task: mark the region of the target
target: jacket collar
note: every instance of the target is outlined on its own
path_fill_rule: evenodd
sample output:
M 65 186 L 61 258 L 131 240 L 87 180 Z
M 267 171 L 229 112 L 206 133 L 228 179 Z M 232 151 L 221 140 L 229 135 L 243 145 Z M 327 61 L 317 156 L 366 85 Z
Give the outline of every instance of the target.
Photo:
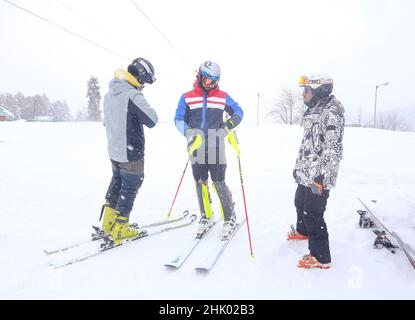
M 206 92 L 206 91 L 199 86 L 197 79 L 196 79 L 193 85 L 194 89 L 194 90 L 197 94 L 204 95 Z M 219 90 L 219 85 L 216 85 L 213 89 L 208 92 L 207 92 L 207 96 L 214 96 Z
M 128 82 L 131 85 L 137 88 L 142 88 L 145 86 L 139 82 L 128 72 L 122 69 L 117 69 L 114 73 L 114 77 L 119 80 L 123 80 Z

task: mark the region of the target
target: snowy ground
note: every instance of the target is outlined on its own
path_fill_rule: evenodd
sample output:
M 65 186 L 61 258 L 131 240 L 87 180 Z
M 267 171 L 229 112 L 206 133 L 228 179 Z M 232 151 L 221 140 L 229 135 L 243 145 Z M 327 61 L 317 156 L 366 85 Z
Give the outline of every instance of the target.
M 250 257 L 246 227 L 239 232 L 210 274 L 198 274 L 193 268 L 203 252 L 214 245 L 220 227 L 197 250 L 181 269 L 176 271 L 166 270 L 163 266 L 194 234 L 196 226 L 152 237 L 63 269 L 55 270 L 49 267 L 52 258 L 44 256 L 43 250 L 87 238 L 92 224 L 97 224 L 100 209 L 111 173 L 107 157 L 104 127 L 98 123 L 0 123 L 0 198 L 1 202 L 0 257 L 0 299 L 291 299 L 364 299 L 415 299 L 415 273 L 401 251 L 394 255 L 387 251 L 371 249 L 374 238 L 372 231 L 359 229 L 356 209 L 362 209 L 355 196 L 379 200 L 374 209 L 382 221 L 415 249 L 415 175 L 414 156 L 415 134 L 346 127 L 344 146 L 345 151 L 337 186 L 331 194 L 326 214 L 333 262 L 331 270 L 299 270 L 295 263 L 307 250 L 307 243 L 288 243 L 285 239 L 289 226 L 295 222 L 293 199 L 296 186 L 293 182 L 292 171 L 303 128 L 273 125 L 258 128 L 242 126 L 239 130 L 245 184 L 255 257 Z M 186 161 L 185 141 L 171 124 L 162 124 L 147 133 L 145 180 L 131 216 L 133 220 L 143 223 L 163 219 L 167 212 Z M 228 164 L 227 178 L 236 202 L 239 217 L 244 216 L 236 158 L 230 147 L 227 152 Z M 198 212 L 193 181 L 189 169 L 175 207 L 176 214 L 185 208 Z

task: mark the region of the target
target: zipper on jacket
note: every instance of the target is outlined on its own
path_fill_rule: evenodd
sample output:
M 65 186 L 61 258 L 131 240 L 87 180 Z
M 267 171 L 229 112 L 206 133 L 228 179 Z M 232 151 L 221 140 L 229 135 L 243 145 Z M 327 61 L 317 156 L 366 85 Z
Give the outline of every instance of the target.
M 203 94 L 203 101 L 202 118 L 201 129 L 204 130 L 206 119 L 207 100 L 207 94 L 205 91 Z

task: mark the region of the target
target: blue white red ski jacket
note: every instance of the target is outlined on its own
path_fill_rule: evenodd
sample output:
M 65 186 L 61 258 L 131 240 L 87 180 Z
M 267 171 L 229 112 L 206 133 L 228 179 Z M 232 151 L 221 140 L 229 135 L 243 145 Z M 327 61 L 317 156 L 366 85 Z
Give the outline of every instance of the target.
M 230 97 L 226 92 L 219 90 L 218 86 L 208 92 L 204 91 L 195 81 L 193 90 L 182 95 L 179 101 L 175 116 L 175 125 L 182 135 L 186 135 L 186 131 L 189 129 L 202 129 L 207 137 L 208 129 L 218 129 L 223 128 L 223 111 L 230 115 L 235 127 L 240 123 L 243 117 L 243 111 L 239 104 Z

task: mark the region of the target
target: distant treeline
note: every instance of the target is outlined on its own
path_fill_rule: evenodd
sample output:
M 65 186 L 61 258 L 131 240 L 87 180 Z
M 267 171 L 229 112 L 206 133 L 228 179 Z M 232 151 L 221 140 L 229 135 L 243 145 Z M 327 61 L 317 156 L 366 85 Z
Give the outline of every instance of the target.
M 86 109 L 78 111 L 75 117 L 71 115 L 67 102 L 58 100 L 53 102 L 48 98 L 46 94 L 26 97 L 20 92 L 14 95 L 9 93 L 1 94 L 0 97 L 0 106 L 5 108 L 15 115 L 13 120 L 23 120 L 32 121 L 40 118 L 41 117 L 48 117 L 54 121 L 101 121 L 101 114 L 100 105 L 101 99 L 100 88 L 98 80 L 96 77 L 91 76 L 87 84 L 87 91 L 88 105 Z
M 52 102 L 50 100 L 45 94 L 25 97 L 21 92 L 14 95 L 9 93 L 0 95 L 0 105 L 14 114 L 14 120 L 34 120 L 38 117 L 50 117 L 54 119 L 54 121 L 70 121 L 74 120 L 72 115 L 70 113 L 66 100 L 60 101 L 60 100 Z

